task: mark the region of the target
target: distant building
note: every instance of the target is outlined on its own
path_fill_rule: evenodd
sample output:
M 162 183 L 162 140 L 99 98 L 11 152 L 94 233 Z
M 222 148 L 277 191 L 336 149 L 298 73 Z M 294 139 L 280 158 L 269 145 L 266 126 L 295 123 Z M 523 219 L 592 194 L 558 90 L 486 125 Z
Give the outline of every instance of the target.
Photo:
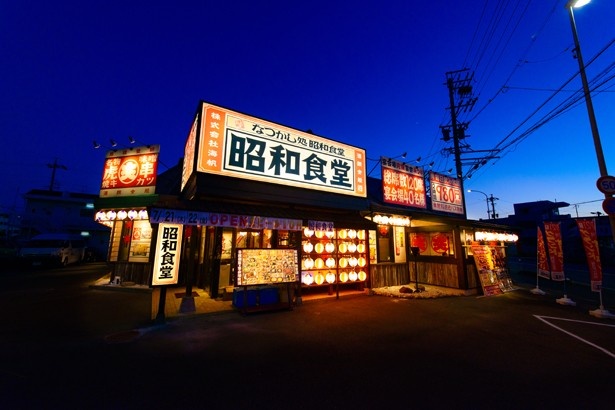
M 25 239 L 44 233 L 64 233 L 80 235 L 87 239 L 88 247 L 94 251 L 98 257 L 104 258 L 108 249 L 110 229 L 95 222 L 94 201 L 98 198 L 97 194 L 76 193 L 34 189 L 24 194 L 25 206 L 25 211 L 21 219 L 21 236 Z

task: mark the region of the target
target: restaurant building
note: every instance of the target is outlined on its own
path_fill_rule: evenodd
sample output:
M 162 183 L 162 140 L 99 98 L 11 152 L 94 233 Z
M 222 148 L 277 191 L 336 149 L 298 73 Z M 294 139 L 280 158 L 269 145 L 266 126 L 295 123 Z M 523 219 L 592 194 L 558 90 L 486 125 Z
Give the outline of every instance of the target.
M 158 145 L 108 152 L 96 219 L 112 228 L 108 261 L 113 265 L 111 281 L 151 286 L 185 286 L 188 294 L 193 286 L 203 289 L 213 298 L 232 297 L 236 306 L 249 307 L 271 304 L 292 303 L 293 298 L 316 293 L 338 296 L 340 292 L 362 292 L 367 288 L 407 284 L 414 280 L 422 283 L 470 290 L 478 288 L 478 275 L 473 270 L 471 244 L 486 243 L 482 233 L 489 228 L 495 233 L 498 227 L 466 220 L 458 180 L 432 174 L 427 185 L 422 169 L 384 158 L 380 160 L 384 182 L 366 175 L 366 154 L 363 149 L 202 102 L 198 106 L 185 144 L 183 162 L 156 179 Z M 505 252 L 504 241 L 489 240 L 500 256 Z

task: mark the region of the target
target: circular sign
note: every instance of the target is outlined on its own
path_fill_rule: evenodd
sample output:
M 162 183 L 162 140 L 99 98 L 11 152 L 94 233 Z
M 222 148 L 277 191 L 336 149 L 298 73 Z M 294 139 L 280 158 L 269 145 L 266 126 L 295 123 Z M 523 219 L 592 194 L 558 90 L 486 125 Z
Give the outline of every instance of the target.
M 599 178 L 598 179 L 596 183 L 597 187 L 602 193 L 607 194 L 615 194 L 615 177 L 611 176 L 603 176 Z
M 602 206 L 604 211 L 609 215 L 615 215 L 615 198 L 613 197 L 609 197 L 611 198 L 606 198 L 603 202 Z

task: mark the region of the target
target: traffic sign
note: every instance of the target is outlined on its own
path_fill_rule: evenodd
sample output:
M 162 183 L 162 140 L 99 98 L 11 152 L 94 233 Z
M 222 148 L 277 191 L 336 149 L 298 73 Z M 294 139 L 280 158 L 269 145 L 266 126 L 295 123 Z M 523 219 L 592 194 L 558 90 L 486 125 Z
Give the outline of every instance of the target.
M 615 177 L 611 176 L 601 176 L 597 181 L 596 183 L 598 190 L 605 194 L 615 194 Z
M 603 202 L 602 206 L 604 211 L 609 215 L 615 215 L 615 197 L 609 197 L 611 198 L 606 198 Z

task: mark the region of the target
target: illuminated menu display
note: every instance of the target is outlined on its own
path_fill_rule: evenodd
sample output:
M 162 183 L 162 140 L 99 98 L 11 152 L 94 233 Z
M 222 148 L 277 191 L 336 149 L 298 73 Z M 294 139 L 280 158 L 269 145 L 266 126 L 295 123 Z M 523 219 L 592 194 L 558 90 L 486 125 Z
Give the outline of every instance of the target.
M 365 150 L 302 132 L 212 105 L 203 103 L 201 115 L 200 141 L 198 149 L 197 172 L 211 173 L 246 179 L 355 196 L 366 197 Z
M 464 214 L 463 196 L 462 195 L 461 183 L 459 179 L 453 178 L 440 174 L 434 172 L 430 172 L 429 175 L 431 190 L 432 209 L 436 211 L 440 211 L 459 214 Z
M 153 195 L 155 191 L 159 146 L 157 145 L 149 146 L 112 150 L 107 153 L 105 161 L 100 192 L 100 197 L 108 197 L 146 195 Z
M 423 173 L 422 167 L 414 166 L 390 159 L 381 157 L 383 193 L 383 202 L 402 205 L 426 209 L 426 196 Z

